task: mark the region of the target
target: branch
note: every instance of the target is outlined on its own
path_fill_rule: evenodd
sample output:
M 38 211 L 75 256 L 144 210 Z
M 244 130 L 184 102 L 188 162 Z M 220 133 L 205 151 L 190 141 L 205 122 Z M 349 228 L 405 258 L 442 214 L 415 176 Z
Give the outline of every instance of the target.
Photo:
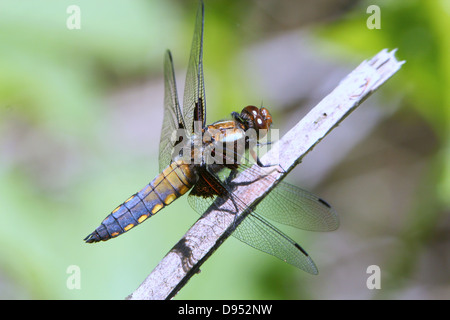
M 272 147 L 270 151 L 262 157 L 261 162 L 266 164 L 279 163 L 279 169 L 267 173 L 274 179 L 259 179 L 249 185 L 242 184 L 235 188 L 235 195 L 243 200 L 250 207 L 256 206 L 263 198 L 265 194 L 276 186 L 302 159 L 305 155 L 358 106 L 394 74 L 399 70 L 404 61 L 398 62 L 394 56 L 395 50 L 389 52 L 385 49 L 368 61 L 362 62 L 357 68 L 341 81 L 337 87 L 314 108 L 294 127 L 276 143 Z M 187 232 L 184 236 L 161 261 L 139 287 L 127 299 L 172 299 L 193 275 L 199 272 L 200 267 L 229 236 L 240 222 L 249 214 L 248 210 L 236 213 L 210 208 L 202 216 Z M 221 204 L 220 208 L 235 208 L 230 199 Z M 232 181 L 238 183 L 246 180 L 242 174 Z

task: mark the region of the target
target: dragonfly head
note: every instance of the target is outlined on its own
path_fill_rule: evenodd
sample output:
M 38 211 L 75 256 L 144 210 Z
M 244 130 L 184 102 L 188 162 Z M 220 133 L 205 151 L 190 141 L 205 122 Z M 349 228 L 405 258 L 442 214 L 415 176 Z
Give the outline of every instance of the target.
M 272 123 L 272 117 L 267 109 L 263 107 L 259 108 L 251 105 L 244 108 L 239 116 L 239 118 L 246 128 L 246 130 L 253 129 L 257 131 L 259 138 L 265 135 L 270 127 Z

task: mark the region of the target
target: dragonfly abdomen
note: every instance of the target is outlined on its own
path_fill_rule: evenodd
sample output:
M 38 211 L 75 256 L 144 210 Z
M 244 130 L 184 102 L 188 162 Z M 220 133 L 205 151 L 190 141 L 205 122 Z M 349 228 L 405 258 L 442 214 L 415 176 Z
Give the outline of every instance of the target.
M 183 195 L 190 189 L 196 181 L 196 177 L 188 164 L 180 160 L 172 163 L 151 182 L 140 191 L 132 196 L 114 210 L 107 216 L 96 230 L 84 239 L 88 243 L 103 241 L 116 237 L 126 232 L 155 214 L 160 210 L 171 203 L 176 199 Z

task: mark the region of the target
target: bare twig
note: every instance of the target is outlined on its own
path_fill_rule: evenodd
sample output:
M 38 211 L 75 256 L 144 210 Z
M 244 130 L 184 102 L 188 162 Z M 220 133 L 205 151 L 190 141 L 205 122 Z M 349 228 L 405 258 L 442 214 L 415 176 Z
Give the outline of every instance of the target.
M 389 52 L 385 49 L 368 61 L 362 62 L 358 67 L 339 83 L 337 87 L 314 108 L 294 127 L 274 145 L 268 153 L 261 159 L 263 163 L 279 163 L 279 170 L 273 170 L 267 174 L 273 175 L 273 179 L 260 179 L 251 184 L 242 184 L 236 188 L 234 193 L 250 207 L 254 206 L 261 201 L 264 195 L 270 190 L 292 170 L 310 150 L 359 105 L 395 73 L 399 70 L 404 61 L 398 62 L 394 55 L 396 50 Z M 163 259 L 139 287 L 127 298 L 132 299 L 172 299 L 192 276 L 198 272 L 200 267 L 234 230 L 239 222 L 247 216 L 248 212 L 231 213 L 227 210 L 210 209 L 192 226 L 184 236 Z M 234 208 L 233 203 L 229 201 L 222 204 L 221 208 L 228 206 Z M 234 181 L 239 182 L 240 175 Z

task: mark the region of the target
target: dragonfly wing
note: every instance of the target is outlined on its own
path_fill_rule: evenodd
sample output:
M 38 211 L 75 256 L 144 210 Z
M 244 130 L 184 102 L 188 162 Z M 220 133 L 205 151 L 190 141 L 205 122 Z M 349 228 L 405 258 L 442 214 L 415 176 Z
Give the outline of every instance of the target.
M 164 60 L 164 77 L 165 85 L 164 108 L 163 126 L 162 126 L 159 150 L 159 168 L 161 172 L 171 163 L 174 147 L 180 135 L 184 134 L 185 123 L 181 111 L 179 103 L 175 78 L 172 56 L 169 50 L 167 49 Z
M 275 188 L 271 190 L 261 202 L 256 207 L 256 211 L 262 216 L 271 220 L 305 230 L 314 231 L 329 231 L 336 230 L 339 225 L 339 219 L 336 212 L 326 201 L 307 191 L 282 181 L 281 180 Z M 247 162 L 240 165 L 237 169 L 237 175 L 242 175 L 245 181 L 255 181 L 255 179 L 275 179 L 266 173 L 268 168 L 259 167 L 258 165 L 251 165 Z
M 312 231 L 329 231 L 336 230 L 339 225 L 339 219 L 335 210 L 324 200 L 307 191 L 284 182 L 280 182 L 257 207 L 258 212 L 265 217 L 277 222 L 295 227 L 300 229 Z
M 241 222 L 232 234 L 236 238 L 256 249 L 270 254 L 294 266 L 312 274 L 317 274 L 318 272 L 314 263 L 307 253 L 293 240 L 272 225 L 257 213 L 252 210 L 247 217 Z M 191 192 L 188 201 L 192 208 L 200 214 L 202 214 L 211 206 L 219 208 L 218 203 L 223 203 L 226 197 L 230 197 L 237 211 L 251 210 L 242 200 L 237 197 L 227 185 L 222 183 L 218 177 L 214 174 L 210 172 L 209 179 L 215 179 L 215 183 L 219 183 L 226 192 L 224 196 L 217 195 L 209 197 L 193 196 Z
M 254 248 L 272 255 L 300 269 L 312 274 L 318 274 L 317 268 L 310 256 L 293 240 L 272 225 L 255 212 L 253 211 L 240 223 L 232 235 L 238 239 Z
M 204 9 L 203 2 L 200 1 L 196 19 L 194 34 L 191 49 L 187 72 L 183 102 L 183 111 L 187 132 L 192 133 L 204 127 L 206 123 L 205 94 L 203 68 L 203 37 L 204 15 Z M 194 121 L 200 126 L 194 129 Z

